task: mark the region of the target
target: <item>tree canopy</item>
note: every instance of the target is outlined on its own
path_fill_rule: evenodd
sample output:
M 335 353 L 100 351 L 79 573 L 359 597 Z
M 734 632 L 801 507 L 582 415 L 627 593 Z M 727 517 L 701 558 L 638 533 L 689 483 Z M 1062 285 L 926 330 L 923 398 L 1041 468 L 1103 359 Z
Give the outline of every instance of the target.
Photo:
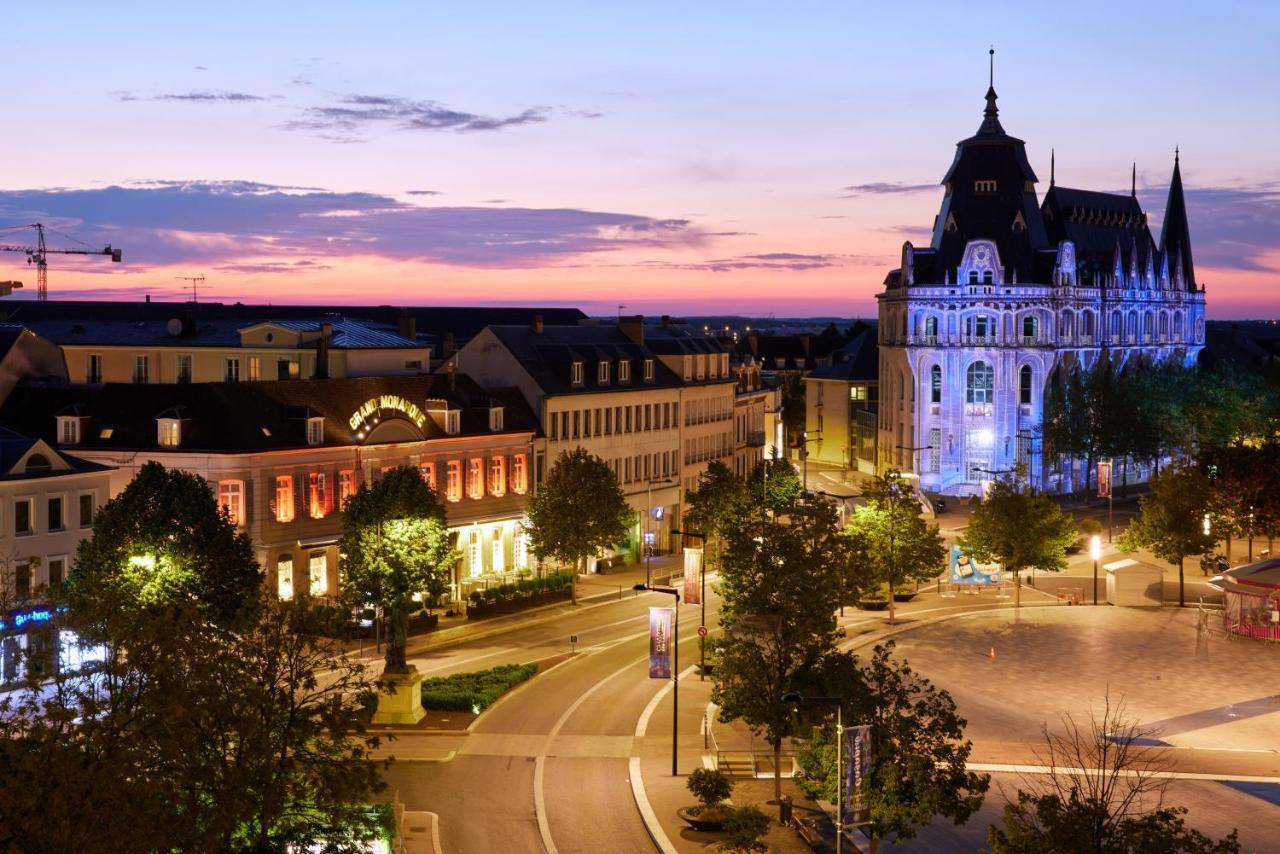
M 784 512 L 802 497 L 803 489 L 799 474 L 791 463 L 778 455 L 776 448 L 773 456 L 762 461 L 756 465 L 749 476 L 748 481 L 752 505 L 761 506 L 774 513 Z
M 415 467 L 405 465 L 389 471 L 372 484 L 364 483 L 343 507 L 343 536 L 339 546 L 343 559 L 342 586 L 346 597 L 354 607 L 373 602 L 387 610 L 389 630 L 386 651 L 386 668 L 389 673 L 406 671 L 407 618 L 414 594 L 424 594 L 431 603 L 445 590 L 457 555 L 443 509 L 434 490 L 427 484 Z
M 1161 559 L 1177 564 L 1179 569 L 1179 605 L 1185 605 L 1183 563 L 1187 556 L 1205 553 L 1213 548 L 1214 536 L 1204 531 L 1204 518 L 1209 508 L 1209 481 L 1197 467 L 1182 465 L 1165 471 L 1151 480 L 1151 494 L 1139 498 L 1139 512 L 1120 537 L 1119 544 L 1126 551 L 1145 548 Z
M 687 493 L 684 514 L 684 528 L 702 533 L 715 547 L 717 561 L 723 540 L 729 532 L 748 512 L 750 505 L 750 496 L 745 482 L 722 462 L 713 460 L 699 477 L 696 488 Z
M 586 559 L 625 542 L 636 515 L 627 504 L 615 474 L 607 463 L 580 447 L 561 454 L 534 495 L 528 501 L 527 515 L 530 521 L 526 527 L 533 552 L 542 558 L 550 558 L 584 571 Z M 572 589 L 573 603 L 577 602 L 575 573 Z

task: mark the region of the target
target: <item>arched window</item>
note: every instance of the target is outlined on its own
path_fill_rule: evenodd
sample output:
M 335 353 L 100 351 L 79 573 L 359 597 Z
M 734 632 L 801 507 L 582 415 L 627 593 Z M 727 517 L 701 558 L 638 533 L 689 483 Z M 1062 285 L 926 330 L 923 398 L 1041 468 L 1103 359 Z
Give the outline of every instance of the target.
M 979 275 L 977 271 L 970 271 L 968 278 L 969 284 L 977 284 L 978 282 Z
M 942 391 L 942 368 L 938 365 L 933 365 L 930 372 L 931 378 L 931 403 L 941 403 Z
M 1032 404 L 1032 370 L 1030 365 L 1024 365 L 1020 368 L 1019 375 L 1019 394 L 1020 404 L 1027 405 Z
M 989 270 L 984 271 L 982 276 L 982 280 L 984 284 L 993 284 L 993 271 Z
M 1032 339 L 1036 337 L 1038 329 L 1038 321 L 1035 316 L 1029 315 L 1023 318 L 1022 327 L 1022 337 Z
M 929 337 L 934 338 L 938 335 L 938 320 L 936 316 L 928 316 L 925 318 L 924 329 L 924 334 Z
M 990 364 L 984 361 L 975 361 L 968 366 L 966 373 L 966 402 L 984 404 L 993 402 L 993 370 Z

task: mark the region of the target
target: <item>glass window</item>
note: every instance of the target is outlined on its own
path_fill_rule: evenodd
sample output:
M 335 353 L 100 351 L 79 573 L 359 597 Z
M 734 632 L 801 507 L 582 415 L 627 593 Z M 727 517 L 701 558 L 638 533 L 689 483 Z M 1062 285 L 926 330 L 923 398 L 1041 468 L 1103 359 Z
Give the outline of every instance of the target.
M 102 358 L 101 354 L 91 354 L 88 356 L 87 377 L 87 383 L 101 383 L 103 379 L 102 366 Z
M 419 471 L 423 480 L 432 491 L 436 490 L 436 482 L 435 466 L 434 462 L 423 463 L 419 467 Z
M 291 600 L 293 596 L 293 560 L 291 555 L 281 555 L 277 560 L 276 566 L 277 582 L 277 592 L 280 600 Z
M 91 493 L 84 493 L 79 496 L 79 524 L 81 528 L 88 528 L 92 526 L 95 512 L 95 496 Z
M 1020 404 L 1029 405 L 1032 403 L 1032 370 L 1030 365 L 1023 365 L 1019 370 L 1020 388 L 1019 394 L 1020 398 Z
M 482 458 L 472 458 L 468 461 L 467 476 L 467 494 L 470 499 L 480 499 L 484 497 L 485 490 L 483 460 Z
M 163 447 L 177 447 L 180 443 L 180 422 L 176 419 L 161 419 L 159 423 L 159 444 Z
M 218 506 L 227 512 L 229 518 L 233 525 L 243 525 L 245 520 L 244 511 L 244 485 L 242 480 L 224 480 L 218 482 L 217 489 Z
M 931 403 L 940 403 L 942 395 L 942 368 L 938 365 L 933 365 L 930 370 L 931 384 Z
M 925 335 L 931 337 L 936 337 L 938 333 L 938 319 L 932 315 L 925 318 Z
M 326 474 L 322 472 L 311 472 L 309 476 L 309 504 L 310 516 L 315 519 L 321 519 L 327 516 L 331 508 L 330 498 L 331 494 Z
M 448 461 L 447 476 L 447 485 L 446 496 L 448 501 L 453 502 L 457 502 L 461 500 L 462 496 L 462 477 L 461 462 L 457 460 Z
M 468 561 L 469 573 L 473 577 L 483 574 L 483 554 L 479 529 L 473 527 L 469 532 L 468 543 Z
M 50 587 L 55 587 L 61 584 L 65 577 L 65 558 L 51 558 L 48 563 L 48 583 Z
M 327 568 L 327 555 L 325 551 L 314 551 L 309 554 L 309 590 L 311 595 L 317 597 L 326 595 L 328 589 Z
M 583 362 L 579 361 L 575 361 L 571 363 L 571 383 L 574 385 L 582 385 L 584 381 L 583 377 L 584 373 L 583 366 Z
M 315 446 L 323 444 L 324 438 L 323 418 L 309 418 L 307 421 L 307 439 L 308 445 Z
M 340 508 L 344 506 L 347 500 L 355 494 L 356 490 L 354 470 L 343 470 L 339 472 L 339 504 Z
M 15 535 L 25 535 L 33 533 L 32 507 L 32 503 L 31 499 L 19 499 L 15 501 L 14 524 L 14 529 Z
M 526 455 L 524 453 L 512 455 L 510 476 L 511 488 L 512 492 L 521 495 L 527 493 L 528 481 Z
M 149 382 L 149 357 L 145 355 L 137 355 L 135 358 L 135 365 L 133 377 L 133 383 L 144 384 Z
M 251 356 L 248 360 L 248 381 L 259 381 L 261 378 L 261 359 L 257 356 Z
M 57 497 L 51 497 L 47 499 L 47 531 L 62 531 L 64 526 L 63 497 Z
M 988 316 L 984 315 L 979 315 L 974 318 L 974 333 L 976 337 L 985 338 L 993 333 L 993 327 Z
M 177 358 L 177 365 L 176 378 L 178 383 L 190 383 L 192 380 L 192 356 L 188 354 L 180 354 Z
M 625 383 L 630 381 L 630 359 L 621 359 L 618 364 L 618 378 L 620 383 Z
M 460 431 L 460 410 L 446 410 L 446 433 L 449 435 L 457 435 Z
M 500 497 L 504 495 L 506 491 L 506 473 L 505 458 L 501 456 L 490 458 L 489 465 L 489 479 L 488 490 L 490 494 L 496 497 Z
M 984 361 L 975 361 L 968 366 L 966 374 L 966 402 L 984 404 L 993 402 L 993 370 L 990 364 Z
M 294 497 L 293 477 L 288 475 L 276 476 L 275 501 L 275 515 L 278 522 L 285 523 L 291 522 L 295 518 Z
M 1037 335 L 1038 327 L 1038 322 L 1036 317 L 1032 316 L 1027 316 L 1023 318 L 1022 329 L 1022 334 L 1024 338 L 1033 338 Z
M 610 380 L 610 362 L 601 359 L 598 364 L 598 380 L 599 384 L 608 384 Z
M 501 528 L 495 526 L 491 532 L 491 555 L 492 571 L 496 573 L 501 573 L 505 572 L 505 550 Z

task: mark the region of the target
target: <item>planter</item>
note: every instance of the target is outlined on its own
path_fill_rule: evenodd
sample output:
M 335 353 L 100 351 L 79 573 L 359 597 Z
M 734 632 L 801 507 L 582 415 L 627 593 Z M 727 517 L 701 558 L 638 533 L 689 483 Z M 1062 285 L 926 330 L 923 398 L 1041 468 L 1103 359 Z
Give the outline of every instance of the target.
M 918 594 L 914 591 L 909 592 L 895 592 L 893 598 L 895 602 L 909 602 Z
M 559 590 L 549 591 L 495 600 L 478 604 L 473 603 L 468 606 L 467 615 L 468 619 L 480 619 L 500 614 L 511 614 L 534 607 L 570 599 L 571 590 L 567 587 Z
M 886 599 L 880 600 L 863 599 L 858 601 L 858 608 L 870 611 L 880 611 L 887 610 L 890 602 Z
M 695 831 L 700 832 L 713 833 L 722 831 L 724 819 L 727 815 L 727 810 L 719 809 L 708 818 L 703 818 L 691 814 L 691 810 L 704 810 L 708 808 L 698 807 L 684 807 L 677 811 L 678 816 L 689 825 Z
M 430 614 L 420 613 L 409 618 L 408 630 L 410 634 L 416 634 L 434 630 L 438 627 L 439 619 L 439 614 L 434 613 Z

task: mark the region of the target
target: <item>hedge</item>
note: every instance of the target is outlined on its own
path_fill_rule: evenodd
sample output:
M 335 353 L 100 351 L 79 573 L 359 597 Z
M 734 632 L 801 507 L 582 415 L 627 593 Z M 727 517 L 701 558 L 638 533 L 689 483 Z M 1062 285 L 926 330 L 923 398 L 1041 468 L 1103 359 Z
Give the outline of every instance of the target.
M 544 576 L 529 578 L 502 584 L 485 589 L 472 591 L 469 595 L 470 601 L 474 604 L 503 599 L 523 598 L 542 593 L 555 591 L 566 588 L 571 584 L 572 576 L 568 573 L 555 573 Z
M 509 689 L 533 676 L 539 670 L 536 663 L 503 665 L 487 670 L 455 674 L 443 677 L 434 677 L 423 680 L 421 687 L 421 699 L 425 709 L 479 713 L 488 707 Z

